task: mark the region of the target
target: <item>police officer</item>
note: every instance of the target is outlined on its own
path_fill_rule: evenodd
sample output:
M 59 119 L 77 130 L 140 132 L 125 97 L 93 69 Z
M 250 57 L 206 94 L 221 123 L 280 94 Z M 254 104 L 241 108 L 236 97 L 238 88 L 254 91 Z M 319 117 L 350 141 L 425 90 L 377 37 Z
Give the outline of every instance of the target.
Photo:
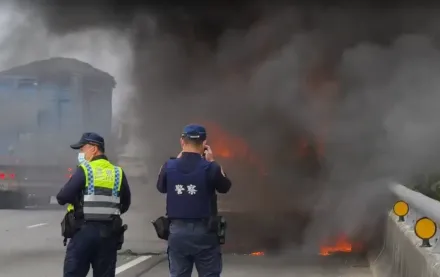
M 184 129 L 180 140 L 182 151 L 177 158 L 168 160 L 161 168 L 158 179 L 157 188 L 161 193 L 167 193 L 166 204 L 167 215 L 170 220 L 170 233 L 168 239 L 168 253 L 170 273 L 170 277 L 191 277 L 194 263 L 200 277 L 215 277 L 220 276 L 222 269 L 222 262 L 220 244 L 216 233 L 209 230 L 207 224 L 211 216 L 217 214 L 215 199 L 215 193 L 227 193 L 231 187 L 231 183 L 224 173 L 220 165 L 215 162 L 211 149 L 206 143 L 207 134 L 205 128 L 199 125 L 188 125 Z
M 104 139 L 96 133 L 84 133 L 78 143 L 71 145 L 72 149 L 79 150 L 78 157 L 79 166 L 70 179 L 56 196 L 60 205 L 68 204 L 68 211 L 75 211 L 74 215 L 79 225 L 78 229 L 70 240 L 67 247 L 64 265 L 64 277 L 85 277 L 88 273 L 91 264 L 93 268 L 93 277 L 114 277 L 115 273 L 118 242 L 119 238 L 115 233 L 115 221 L 122 222 L 119 216 L 129 209 L 131 202 L 131 195 L 129 186 L 124 173 L 121 168 L 110 163 L 104 153 L 105 148 Z

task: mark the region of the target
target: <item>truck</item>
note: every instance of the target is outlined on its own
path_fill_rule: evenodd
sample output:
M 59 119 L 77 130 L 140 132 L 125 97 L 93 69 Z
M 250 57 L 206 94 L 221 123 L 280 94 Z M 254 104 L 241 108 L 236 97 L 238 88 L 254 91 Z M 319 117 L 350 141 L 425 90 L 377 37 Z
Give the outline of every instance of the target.
M 77 156 L 74 150 L 70 149 L 69 145 L 78 141 L 83 132 L 97 132 L 106 139 L 107 149 L 111 150 L 111 145 L 112 92 L 116 85 L 115 79 L 109 74 L 81 61 L 69 58 L 57 57 L 48 59 L 36 61 L 0 72 L 0 129 L 0 208 L 19 209 L 27 206 L 53 202 L 53 197 L 70 177 L 77 165 Z

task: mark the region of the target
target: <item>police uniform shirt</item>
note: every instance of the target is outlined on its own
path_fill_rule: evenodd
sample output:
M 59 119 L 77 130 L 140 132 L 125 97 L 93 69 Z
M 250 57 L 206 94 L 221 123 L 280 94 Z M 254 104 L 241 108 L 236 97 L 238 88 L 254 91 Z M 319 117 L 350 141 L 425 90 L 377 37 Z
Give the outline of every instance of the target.
M 207 173 L 208 190 L 212 191 L 212 204 L 211 209 L 213 210 L 210 214 L 216 214 L 217 212 L 216 197 L 215 192 L 222 193 L 226 193 L 230 190 L 231 186 L 231 182 L 226 176 L 223 172 L 219 164 L 215 162 L 211 162 L 207 170 L 206 175 Z M 193 172 L 200 163 L 202 156 L 197 153 L 183 152 L 181 158 L 177 159 L 179 171 L 183 173 L 188 173 Z M 167 162 L 162 167 L 160 171 L 157 183 L 157 188 L 159 192 L 163 193 L 167 193 Z M 168 205 L 173 205 L 173 203 L 168 203 Z

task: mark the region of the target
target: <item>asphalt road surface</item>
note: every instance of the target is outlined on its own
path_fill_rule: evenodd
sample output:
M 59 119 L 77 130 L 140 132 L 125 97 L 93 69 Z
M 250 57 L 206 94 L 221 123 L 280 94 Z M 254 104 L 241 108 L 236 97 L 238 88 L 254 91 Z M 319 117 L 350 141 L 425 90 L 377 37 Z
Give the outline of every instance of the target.
M 62 276 L 62 267 L 65 251 L 60 234 L 59 223 L 64 211 L 20 210 L 0 210 L 0 276 L 16 277 L 31 276 L 47 277 Z M 368 265 L 365 261 L 345 257 L 334 259 L 327 257 L 315 259 L 310 259 L 296 255 L 288 257 L 268 256 L 259 257 L 225 254 L 224 259 L 224 276 L 238 277 L 243 276 L 308 276 L 312 277 L 325 276 L 335 276 L 366 277 L 371 275 Z M 137 276 L 143 271 L 145 276 L 167 276 L 168 266 L 164 256 L 145 253 L 141 256 L 126 254 L 119 255 L 118 262 L 117 276 L 129 277 Z M 136 238 L 135 232 L 133 232 L 134 237 L 127 236 L 127 244 L 136 245 L 143 237 Z M 160 244 L 152 239 L 152 244 L 158 247 Z M 139 249 L 143 248 L 138 244 Z
M 60 222 L 64 214 L 64 210 L 56 210 L 29 209 L 25 210 L 0 210 L 0 277 L 17 277 L 30 276 L 47 277 L 62 276 L 62 270 L 65 251 L 60 234 Z M 133 204 L 128 214 L 123 216 L 124 222 L 129 225 L 122 251 L 118 256 L 117 277 L 152 276 L 168 276 L 167 258 L 163 255 L 166 245 L 156 237 L 149 221 L 164 213 L 164 199 L 152 188 L 139 187 L 133 186 Z M 350 257 L 340 257 L 336 259 L 325 257 L 306 257 L 300 253 L 291 255 L 258 257 L 228 254 L 224 254 L 224 276 L 236 277 L 247 276 L 305 276 L 316 277 L 320 276 L 357 277 L 368 277 L 372 276 L 365 260 L 354 259 Z M 195 272 L 192 276 L 197 276 Z
M 46 277 L 62 276 L 62 270 L 65 251 L 60 234 L 60 224 L 64 211 L 60 210 L 0 210 L 0 277 L 14 277 L 33 276 Z M 117 272 L 119 276 L 125 276 L 130 269 L 134 275 L 134 270 L 152 257 L 151 255 L 144 255 L 140 256 L 130 253 L 126 253 L 127 247 L 118 256 Z M 130 243 L 131 238 L 127 236 L 127 244 Z M 130 244 L 135 244 L 135 241 Z M 89 276 L 92 276 L 91 271 Z
M 305 259 L 300 257 L 290 256 L 251 256 L 229 255 L 224 255 L 224 263 L 223 276 L 234 277 L 265 277 L 269 276 L 290 277 L 371 277 L 373 276 L 368 265 L 364 260 L 360 260 L 349 258 L 341 258 L 333 259 L 328 257 Z M 152 267 L 152 268 L 140 276 L 147 277 L 168 276 L 168 265 L 166 259 Z M 194 268 L 192 276 L 198 276 Z
M 60 226 L 65 210 L 61 209 L 43 209 L 41 207 L 22 210 L 0 210 L 0 277 L 16 277 L 31 276 L 46 277 L 62 276 L 62 272 L 65 249 L 61 235 Z M 164 210 L 162 197 L 157 193 L 150 190 L 145 190 L 145 187 L 133 186 L 133 204 L 128 214 L 123 216 L 125 223 L 129 226 L 127 231 L 124 245 L 122 251 L 118 256 L 117 275 L 122 277 L 137 276 L 137 269 L 144 270 L 143 266 L 157 253 L 163 253 L 166 245 L 156 237 L 150 221 L 158 216 Z M 145 195 L 153 195 L 147 207 L 145 204 Z M 159 211 L 158 214 L 147 211 Z

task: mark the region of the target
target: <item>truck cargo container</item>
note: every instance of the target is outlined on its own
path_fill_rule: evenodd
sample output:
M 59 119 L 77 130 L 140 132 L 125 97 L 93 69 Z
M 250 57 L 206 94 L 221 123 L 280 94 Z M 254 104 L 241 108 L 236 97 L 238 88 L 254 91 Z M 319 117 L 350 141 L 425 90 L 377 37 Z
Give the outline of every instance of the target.
M 97 69 L 86 63 L 71 58 L 53 58 L 37 61 L 0 72 L 0 208 L 22 208 L 28 205 L 50 202 L 75 169 L 77 164 L 76 153 L 68 146 L 78 140 L 83 132 L 91 131 L 99 133 L 106 138 L 107 144 L 111 142 L 112 91 L 116 84 L 114 78 L 109 74 Z M 110 151 L 112 147 L 106 147 Z

